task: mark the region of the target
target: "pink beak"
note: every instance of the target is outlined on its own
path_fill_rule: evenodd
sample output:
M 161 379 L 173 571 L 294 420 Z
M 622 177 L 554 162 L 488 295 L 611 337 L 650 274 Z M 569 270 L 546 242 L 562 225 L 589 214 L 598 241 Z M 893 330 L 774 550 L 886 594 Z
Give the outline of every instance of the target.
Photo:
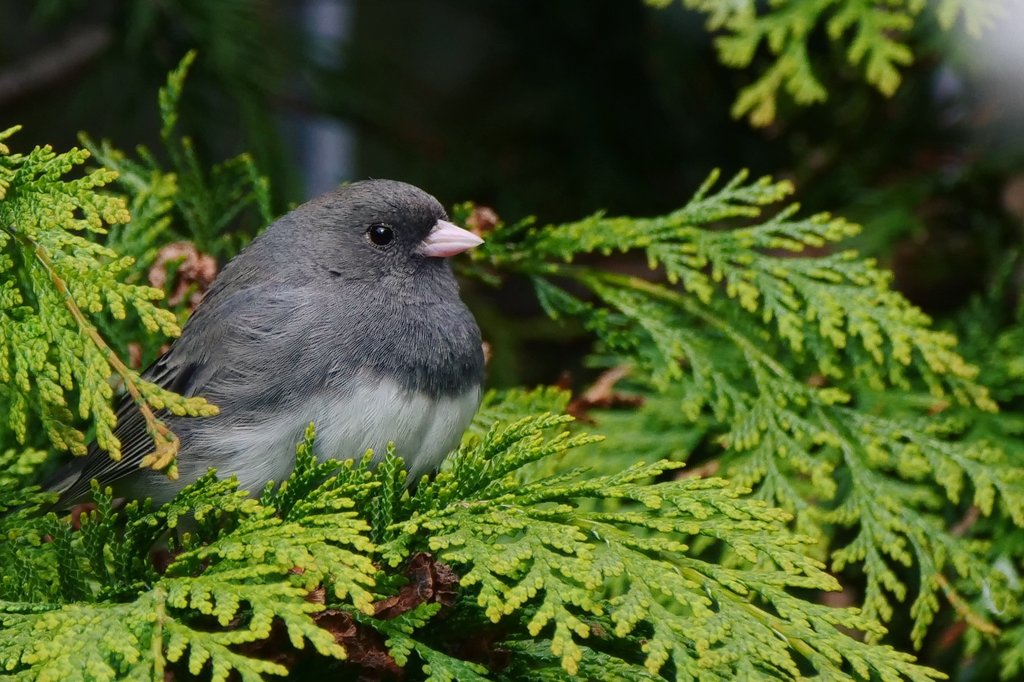
M 419 248 L 420 254 L 428 257 L 443 258 L 455 255 L 482 244 L 484 240 L 475 234 L 448 221 L 438 220 L 435 226 L 422 242 Z

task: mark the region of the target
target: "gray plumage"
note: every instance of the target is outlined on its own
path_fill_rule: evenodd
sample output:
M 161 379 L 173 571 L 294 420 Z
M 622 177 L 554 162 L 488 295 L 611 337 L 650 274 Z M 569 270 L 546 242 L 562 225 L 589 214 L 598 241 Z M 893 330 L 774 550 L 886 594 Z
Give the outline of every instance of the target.
M 459 297 L 457 284 L 446 259 L 422 254 L 440 224 L 457 234 L 437 200 L 409 184 L 377 180 L 350 184 L 300 206 L 275 222 L 224 268 L 170 350 L 145 373 L 146 378 L 186 396 L 201 395 L 220 408 L 218 416 L 207 418 L 162 417 L 181 440 L 178 482 L 137 465 L 153 446 L 138 410 L 127 400 L 120 406 L 116 431 L 124 457 L 117 463 L 95 448 L 56 474 L 49 487 L 60 492 L 63 508 L 87 496 L 90 478 L 114 487 L 116 495 L 165 501 L 212 466 L 223 476 L 237 475 L 243 488 L 257 493 L 268 479 L 280 480 L 292 470 L 294 446 L 311 420 L 318 426 L 318 457 L 357 458 L 369 447 L 380 454 L 392 439 L 415 477 L 433 469 L 459 439 L 480 401 L 484 367 L 479 328 Z M 384 246 L 373 243 L 370 230 L 390 230 L 393 240 Z M 480 242 L 462 231 L 458 251 Z M 434 245 L 430 252 L 454 252 Z

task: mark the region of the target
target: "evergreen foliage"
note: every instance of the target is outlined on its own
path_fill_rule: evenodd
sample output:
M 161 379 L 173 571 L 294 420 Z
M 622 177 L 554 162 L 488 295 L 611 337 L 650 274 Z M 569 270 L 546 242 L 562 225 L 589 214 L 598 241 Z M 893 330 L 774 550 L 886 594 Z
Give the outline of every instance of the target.
M 112 431 L 117 421 L 110 405 L 113 392 L 109 380 L 115 374 L 143 412 L 157 452 L 173 452 L 175 438 L 152 411 L 164 408 L 176 414 L 212 414 L 215 409 L 200 398 L 183 398 L 143 380 L 112 351 L 97 330 L 94 316 L 105 312 L 121 321 L 132 311 L 147 331 L 173 336 L 180 332 L 173 314 L 153 304 L 164 294 L 151 287 L 122 281 L 133 260 L 85 236 L 104 233 L 108 225 L 131 220 L 124 198 L 96 191 L 117 177 L 111 169 L 98 169 L 71 180 L 65 177 L 84 163 L 90 153 L 76 149 L 58 154 L 48 147 L 37 147 L 27 154 L 13 153 L 4 143 L 19 129 L 15 127 L 0 133 L 0 305 L 0 395 L 5 425 L 20 443 L 27 439 L 30 416 L 38 419 L 52 445 L 79 455 L 85 452 L 84 436 L 72 423 L 75 417 L 92 420 L 97 444 L 118 458 L 120 445 Z M 69 394 L 75 390 L 76 411 Z
M 967 592 L 990 591 L 1000 611 L 1011 600 L 1003 576 L 990 565 L 984 544 L 952 535 L 944 519 L 944 501 L 972 500 L 984 515 L 1006 516 L 1014 526 L 1024 524 L 1024 469 L 1006 450 L 979 438 L 963 438 L 954 424 L 928 415 L 956 405 L 973 415 L 994 411 L 997 405 L 977 379 L 978 370 L 957 354 L 953 335 L 930 328 L 927 316 L 889 288 L 889 275 L 849 250 L 806 255 L 856 233 L 857 226 L 824 214 L 798 219 L 793 205 L 754 225 L 715 229 L 723 221 L 747 221 L 792 191 L 788 184 L 762 179 L 750 183 L 742 173 L 715 191 L 716 172 L 684 207 L 668 216 L 650 219 L 594 217 L 576 223 L 538 228 L 525 224 L 497 228 L 477 256 L 497 268 L 529 275 L 545 308 L 554 317 L 577 317 L 603 341 L 605 352 L 638 363 L 637 371 L 661 408 L 669 400 L 676 412 L 653 431 L 664 431 L 680 418 L 700 424 L 704 437 L 726 448 L 721 460 L 728 479 L 755 489 L 757 496 L 795 514 L 797 529 L 816 537 L 835 572 L 857 564 L 867 576 L 863 604 L 867 613 L 887 622 L 915 583 L 912 639 L 920 646 L 944 594 L 959 605 L 964 602 L 948 573 L 960 577 Z M 661 267 L 661 282 L 601 269 L 592 256 L 632 250 L 643 251 L 652 268 Z M 897 415 L 874 409 L 863 390 L 903 392 L 924 388 L 915 411 Z M 615 459 L 615 466 L 643 454 L 641 438 L 620 444 L 627 456 Z M 976 626 L 993 633 L 986 614 L 964 612 Z M 916 566 L 916 580 L 899 576 L 899 569 Z M 567 284 L 589 290 L 587 298 L 571 293 Z M 853 529 L 853 535 L 837 534 L 836 527 Z
M 16 566 L 21 582 L 4 583 L 0 604 L 0 669 L 15 679 L 148 679 L 172 671 L 226 680 L 232 671 L 247 681 L 288 669 L 245 648 L 281 627 L 291 648 L 311 647 L 322 657 L 344 660 L 344 637 L 318 625 L 312 616 L 335 611 L 383 634 L 390 657 L 431 679 L 514 679 L 522 666 L 556 678 L 597 668 L 640 679 L 662 672 L 678 679 L 796 678 L 807 665 L 835 679 L 937 679 L 938 675 L 888 647 L 861 643 L 836 627 L 880 632 L 880 626 L 854 609 L 836 609 L 803 601 L 788 588 L 837 589 L 837 582 L 804 553 L 804 540 L 786 530 L 787 514 L 743 495 L 743 491 L 721 479 L 652 480 L 680 465 L 663 461 L 596 476 L 580 469 L 535 477 L 523 472 L 526 465 L 594 441 L 594 437 L 567 432 L 568 417 L 549 413 L 504 422 L 499 418 L 508 402 L 494 393 L 447 469 L 411 494 L 400 492 L 388 508 L 375 504 L 392 484 L 397 459 L 371 470 L 370 460 L 318 463 L 312 453 L 313 429 L 298 448 L 294 475 L 256 501 L 236 491 L 236 483 L 205 476 L 157 511 L 135 501 L 115 513 L 108 493 L 95 490 L 97 510 L 83 516 L 78 531 L 51 514 L 39 517 L 23 511 L 0 520 L 0 530 L 18 549 L 5 558 L 5 567 Z M 426 551 L 458 573 L 459 599 L 453 603 L 423 601 L 394 617 L 379 607 L 401 590 L 398 569 Z M 495 672 L 457 655 L 456 644 L 476 638 L 492 623 L 502 626 L 514 665 Z M 743 559 L 728 567 L 687 556 L 688 536 L 731 548 Z M 511 395 L 512 401 L 564 405 L 557 392 Z M 146 552 L 164 537 L 169 564 L 160 572 Z M 617 502 L 615 512 L 588 505 L 587 501 Z M 308 599 L 322 585 L 323 602 Z
M 145 272 L 152 264 L 161 245 L 177 240 L 188 240 L 201 252 L 227 259 L 245 245 L 244 239 L 272 220 L 268 183 L 259 173 L 250 155 L 246 153 L 214 165 L 207 171 L 199 160 L 192 139 L 179 133 L 179 106 L 185 81 L 197 54 L 192 50 L 168 76 L 167 84 L 159 92 L 159 109 L 162 122 L 160 136 L 171 170 L 165 171 L 153 152 L 142 145 L 137 149 L 138 159 L 133 160 L 107 142 L 97 142 L 82 133 L 81 142 L 104 167 L 116 172 L 116 183 L 130 199 L 131 221 L 112 226 L 106 242 L 109 247 L 134 259 L 133 272 Z
M 40 448 L 0 443 L 0 675 L 18 679 L 258 679 L 297 671 L 439 680 L 608 678 L 633 679 L 938 679 L 943 676 L 885 642 L 887 623 L 907 624 L 913 645 L 921 646 L 945 601 L 970 628 L 975 651 L 1002 636 L 1004 675 L 1019 673 L 1021 628 L 1016 575 L 1024 515 L 1018 424 L 996 408 L 1018 397 L 1019 362 L 981 373 L 959 353 L 956 339 L 890 288 L 889 274 L 838 244 L 859 228 L 827 214 L 801 218 L 797 207 L 774 208 L 793 191 L 787 183 L 738 175 L 722 185 L 716 172 L 681 209 L 657 218 L 595 216 L 565 225 L 497 224 L 466 270 L 490 283 L 525 275 L 552 318 L 577 320 L 599 340 L 594 362 L 631 367 L 631 388 L 645 400 L 627 410 L 590 411 L 590 436 L 572 423 L 570 396 L 555 388 L 490 392 L 460 448 L 432 480 L 407 481 L 400 456 L 317 463 L 310 425 L 290 477 L 252 499 L 212 471 L 159 509 L 139 500 L 118 508 L 107 491 L 94 489 L 95 509 L 67 519 L 45 511 L 53 496 L 36 487 L 46 457 Z M 176 141 L 174 112 L 190 57 L 174 72 L 161 96 L 171 173 L 144 149 L 136 162 L 107 145 L 86 142 L 107 167 L 68 178 L 89 151 L 12 153 L 0 148 L 0 274 L 5 295 L 0 355 L 11 433 L 24 443 L 39 423 L 56 446 L 80 451 L 86 441 L 68 405 L 75 396 L 99 443 L 112 451 L 111 376 L 150 411 L 154 436 L 167 442 L 158 410 L 203 414 L 213 407 L 154 389 L 123 363 L 103 335 L 137 340 L 145 329 L 174 335 L 177 316 L 154 305 L 161 292 L 137 283 L 159 240 L 184 237 L 222 254 L 238 246 L 220 238 L 227 221 L 254 206 L 266 217 L 265 185 L 243 156 L 207 174 L 187 141 Z M 642 254 L 653 269 L 647 277 L 628 273 L 603 260 L 617 253 Z M 820 592 L 853 589 L 858 607 L 828 607 Z M 1015 331 L 987 348 L 999 358 L 1011 357 Z M 973 508 L 980 520 L 965 526 L 955 515 Z
M 933 5 L 937 22 L 947 31 L 961 21 L 969 34 L 976 38 L 997 21 L 1004 11 L 1003 0 L 940 0 L 932 4 L 922 0 L 778 0 L 768 3 L 758 3 L 753 0 L 721 2 L 717 0 L 682 0 L 686 7 L 707 14 L 707 30 L 722 32 L 715 42 L 722 64 L 738 68 L 750 67 L 761 52 L 769 53 L 769 63 L 755 81 L 742 89 L 733 105 L 732 114 L 738 118 L 746 116 L 752 125 L 765 126 L 775 121 L 780 93 L 783 89 L 797 104 L 807 105 L 826 101 L 827 91 L 812 62 L 808 43 L 817 29 L 823 28 L 831 42 L 845 45 L 845 60 L 861 73 L 864 79 L 886 96 L 891 96 L 901 84 L 901 70 L 913 62 L 915 56 L 905 40 L 929 4 Z M 662 7 L 672 4 L 672 0 L 646 0 L 650 5 Z

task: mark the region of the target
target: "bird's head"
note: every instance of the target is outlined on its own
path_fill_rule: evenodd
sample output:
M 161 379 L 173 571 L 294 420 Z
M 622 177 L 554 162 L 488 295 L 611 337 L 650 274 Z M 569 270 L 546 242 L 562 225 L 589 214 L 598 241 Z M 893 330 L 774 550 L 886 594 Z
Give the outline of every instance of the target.
M 310 230 L 306 237 L 317 251 L 316 260 L 335 277 L 349 281 L 373 281 L 383 283 L 395 280 L 404 280 L 418 274 L 427 275 L 432 272 L 447 273 L 449 269 L 445 259 L 483 243 L 481 237 L 450 222 L 441 204 L 432 196 L 410 184 L 389 180 L 368 180 L 345 185 L 302 206 L 294 213 L 298 221 Z

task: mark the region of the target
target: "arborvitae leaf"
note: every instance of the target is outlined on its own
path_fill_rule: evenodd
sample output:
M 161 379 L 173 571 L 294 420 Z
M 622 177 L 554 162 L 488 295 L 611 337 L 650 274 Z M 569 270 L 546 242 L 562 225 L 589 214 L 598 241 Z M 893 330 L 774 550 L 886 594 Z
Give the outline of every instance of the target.
M 639 463 L 605 475 L 580 470 L 547 474 L 535 463 L 593 443 L 594 439 L 569 433 L 565 416 L 543 414 L 508 422 L 494 421 L 483 436 L 470 435 L 448 469 L 407 497 L 400 460 L 390 455 L 374 470 L 367 463 L 318 465 L 312 455 L 312 428 L 298 448 L 294 474 L 258 502 L 237 491 L 237 483 L 206 475 L 157 511 L 134 502 L 117 512 L 107 493 L 95 489 L 97 508 L 75 530 L 66 519 L 18 517 L 16 528 L 44 528 L 47 540 L 18 546 L 23 563 L 50 566 L 51 587 L 0 602 L 0 668 L 32 679 L 148 679 L 174 667 L 218 680 L 287 674 L 289 667 L 259 656 L 261 643 L 273 642 L 275 621 L 296 651 L 312 647 L 318 657 L 345 658 L 349 643 L 372 647 L 373 638 L 360 638 L 359 627 L 378 631 L 394 665 L 419 666 L 430 679 L 487 679 L 497 673 L 458 655 L 459 648 L 487 634 L 488 622 L 501 622 L 507 645 L 489 640 L 513 657 L 509 671 L 535 665 L 538 678 L 560 678 L 561 673 L 592 675 L 599 668 L 641 680 L 656 673 L 701 679 L 797 675 L 804 660 L 829 678 L 934 679 L 938 674 L 912 664 L 909 656 L 851 638 L 836 626 L 876 633 L 882 626 L 852 609 L 835 609 L 802 600 L 789 590 L 836 589 L 836 582 L 785 527 L 789 517 L 720 479 L 669 479 L 664 475 L 680 465 L 669 462 Z M 732 549 L 737 558 L 729 565 L 705 561 L 690 550 L 693 540 Z M 333 613 L 353 614 L 351 630 L 323 630 L 314 617 L 329 605 Z M 424 549 L 432 552 L 408 586 L 392 568 Z M 509 393 L 510 403 L 549 405 L 561 395 L 542 390 L 534 395 Z M 371 523 L 388 519 L 386 547 L 370 540 Z M 167 568 L 159 569 L 148 557 L 168 537 Z M 502 414 L 501 397 L 492 393 L 485 413 Z M 388 490 L 391 503 L 378 503 L 378 490 Z
M 0 402 L 5 408 L 7 424 L 21 443 L 27 441 L 28 414 L 38 415 L 53 446 L 80 454 L 85 452 L 84 436 L 71 426 L 73 406 L 79 417 L 93 420 L 98 445 L 117 458 L 121 446 L 111 432 L 116 420 L 110 405 L 113 394 L 110 379 L 117 376 L 144 407 L 150 432 L 156 435 L 162 426 L 148 406 L 194 415 L 210 413 L 212 409 L 202 398 L 184 398 L 148 385 L 112 351 L 97 329 L 96 315 L 105 312 L 122 319 L 130 307 L 150 330 L 172 336 L 180 332 L 173 315 L 153 305 L 163 293 L 148 286 L 125 283 L 123 279 L 131 260 L 83 236 L 79 232 L 104 233 L 108 225 L 131 220 L 122 197 L 95 191 L 111 182 L 117 174 L 107 169 L 94 170 L 77 179 L 66 179 L 67 174 L 88 159 L 88 151 L 74 149 L 58 155 L 47 147 L 38 147 L 27 154 L 12 154 L 6 146 L 0 153 L 0 167 L 8 172 L 0 209 L 0 298 Z M 77 406 L 69 405 L 70 390 L 77 389 Z
M 927 411 L 941 400 L 977 414 L 996 408 L 986 388 L 977 382 L 977 370 L 957 352 L 955 336 L 931 328 L 929 318 L 890 288 L 890 275 L 850 251 L 821 252 L 822 248 L 857 233 L 858 227 L 828 214 L 799 219 L 796 207 L 785 208 L 765 221 L 753 222 L 764 206 L 789 194 L 791 186 L 763 179 L 750 183 L 742 172 L 716 191 L 714 173 L 686 205 L 665 217 L 635 219 L 598 216 L 574 223 L 536 228 L 508 237 L 520 248 L 517 254 L 498 229 L 490 235 L 479 257 L 498 267 L 532 276 L 550 314 L 577 317 L 600 338 L 606 351 L 636 365 L 635 374 L 648 389 L 667 393 L 678 406 L 678 426 L 666 419 L 660 440 L 670 431 L 690 439 L 696 421 L 702 438 L 716 438 L 726 449 L 721 460 L 724 475 L 796 515 L 796 528 L 814 535 L 837 571 L 856 563 L 867 577 L 864 605 L 870 615 L 889 620 L 895 602 L 909 598 L 907 583 L 893 568 L 913 565 L 918 571 L 913 637 L 919 643 L 935 613 L 938 592 L 960 599 L 945 575 L 958 575 L 976 590 L 981 579 L 1004 600 L 1004 584 L 988 565 L 983 546 L 950 535 L 939 512 L 944 498 L 957 503 L 966 493 L 983 513 L 1002 512 L 1024 524 L 1023 468 L 998 447 L 941 433 Z M 641 250 L 652 264 L 660 265 L 669 283 L 615 273 L 575 262 L 577 256 L 610 250 Z M 890 415 L 861 409 L 853 399 L 866 390 L 925 390 L 933 397 L 915 414 Z M 622 457 L 608 460 L 609 470 L 648 454 L 648 449 L 626 446 Z M 855 530 L 849 546 L 832 545 L 835 525 Z M 589 301 L 568 293 L 559 282 L 567 280 L 590 290 Z M 730 219 L 731 229 L 719 229 L 715 221 Z M 978 616 L 971 623 L 990 629 Z
M 715 173 L 684 207 L 658 219 L 595 217 L 562 226 L 499 225 L 472 259 L 491 283 L 510 271 L 530 276 L 549 314 L 578 318 L 600 338 L 605 358 L 627 359 L 648 399 L 641 418 L 657 426 L 657 440 L 633 437 L 602 413 L 594 429 L 613 438 L 579 433 L 563 413 L 569 396 L 555 389 L 490 394 L 460 447 L 433 480 L 408 481 L 399 452 L 342 463 L 316 461 L 311 428 L 297 450 L 294 474 L 256 500 L 212 471 L 157 510 L 144 501 L 118 508 L 108 491 L 95 490 L 96 509 L 72 521 L 38 513 L 50 497 L 25 484 L 40 455 L 4 452 L 0 464 L 0 671 L 26 679 L 151 679 L 176 670 L 220 680 L 286 674 L 293 659 L 319 664 L 365 653 L 440 679 L 512 676 L 527 669 L 535 679 L 591 677 L 706 679 L 936 679 L 940 673 L 914 665 L 910 656 L 873 643 L 899 602 L 913 597 L 911 637 L 920 642 L 944 595 L 976 630 L 995 633 L 980 611 L 1012 613 L 1012 576 L 996 568 L 987 547 L 956 532 L 939 513 L 947 501 L 971 501 L 1002 530 L 1024 518 L 1019 463 L 1001 440 L 991 445 L 929 413 L 938 403 L 977 424 L 994 405 L 948 334 L 932 330 L 925 315 L 890 290 L 888 275 L 851 252 L 820 252 L 856 231 L 855 225 L 824 215 L 800 219 L 794 206 L 761 221 L 761 212 L 793 191 L 789 184 L 738 175 L 717 190 Z M 102 161 L 124 171 L 122 186 L 144 219 L 123 229 L 125 201 L 96 190 L 114 180 L 109 169 L 62 181 L 87 155 L 39 149 L 21 157 L 0 144 L 0 210 L 29 220 L 31 235 L 0 222 L 0 392 L 11 429 L 24 434 L 37 418 L 57 446 L 82 449 L 84 438 L 72 429 L 73 411 L 92 419 L 98 443 L 114 448 L 109 357 L 96 325 L 136 313 L 142 326 L 172 330 L 175 317 L 153 305 L 154 291 L 127 283 L 143 269 L 109 247 L 113 242 L 149 259 L 155 235 L 182 234 L 227 251 L 220 232 L 247 202 L 266 210 L 264 186 L 244 157 L 206 173 L 189 140 L 171 140 L 187 59 L 161 96 L 175 176 L 162 171 L 147 151 L 137 163 L 100 144 Z M 780 25 L 732 46 L 746 60 L 763 44 L 781 56 L 768 89 L 752 105 L 771 108 L 779 86 L 806 100 L 820 97 L 801 40 L 810 28 Z M 805 597 L 835 588 L 846 567 L 865 575 L 864 610 L 831 608 Z M 661 273 L 646 279 L 594 267 L 600 255 L 633 250 Z M 208 409 L 118 372 L 153 408 L 199 413 Z M 873 390 L 891 396 L 921 389 L 931 394 L 915 411 L 867 409 Z M 704 478 L 675 471 L 699 442 L 699 454 L 732 479 Z M 760 20 L 751 4 L 714 13 L 722 28 Z M 106 246 L 84 237 L 112 229 Z M 871 44 L 858 53 L 871 69 Z M 882 50 L 881 67 L 899 61 Z
M 551 650 L 567 673 L 578 674 L 587 646 L 605 646 L 601 638 L 624 639 L 645 631 L 644 662 L 652 674 L 672 662 L 686 666 L 692 674 L 737 675 L 748 666 L 796 674 L 800 657 L 814 656 L 819 670 L 844 677 L 844 661 L 865 672 L 924 680 L 936 675 L 912 665 L 907 657 L 856 643 L 835 631 L 834 624 L 878 632 L 879 625 L 850 611 L 805 609 L 784 587 L 836 589 L 836 581 L 803 553 L 803 540 L 785 531 L 786 514 L 741 496 L 741 492 L 718 479 L 684 479 L 652 485 L 671 463 L 637 464 L 617 474 L 601 476 L 579 472 L 505 484 L 506 465 L 528 463 L 516 450 L 522 442 L 532 452 L 557 453 L 566 436 L 543 437 L 543 431 L 560 425 L 547 416 L 502 426 L 458 453 L 451 471 L 460 472 L 459 459 L 484 461 L 485 474 L 453 504 L 420 509 L 398 527 L 403 535 L 426 532 L 429 549 L 461 573 L 460 586 L 476 594 L 476 605 L 494 622 L 529 614 L 525 629 L 534 637 L 549 637 Z M 684 537 L 695 536 L 723 543 L 767 570 L 719 567 L 688 557 Z M 802 635 L 798 654 L 775 633 L 791 628 Z M 609 616 L 613 630 L 595 637 L 593 623 Z M 626 503 L 617 508 L 584 504 L 585 500 Z M 394 541 L 390 550 L 407 554 L 408 540 Z M 753 596 L 771 606 L 764 610 L 751 604 Z M 426 490 L 417 494 L 433 502 L 439 497 Z

